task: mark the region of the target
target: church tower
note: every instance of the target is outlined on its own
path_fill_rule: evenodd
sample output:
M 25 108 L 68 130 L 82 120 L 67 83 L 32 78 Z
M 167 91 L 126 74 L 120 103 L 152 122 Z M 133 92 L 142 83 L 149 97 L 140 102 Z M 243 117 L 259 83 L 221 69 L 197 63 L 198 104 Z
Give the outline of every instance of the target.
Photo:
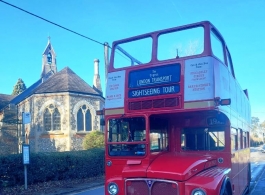
M 45 80 L 51 76 L 52 75 L 56 73 L 57 73 L 56 56 L 55 52 L 52 46 L 50 41 L 50 37 L 48 37 L 48 43 L 43 53 L 42 58 L 42 67 L 41 78 L 43 78 Z

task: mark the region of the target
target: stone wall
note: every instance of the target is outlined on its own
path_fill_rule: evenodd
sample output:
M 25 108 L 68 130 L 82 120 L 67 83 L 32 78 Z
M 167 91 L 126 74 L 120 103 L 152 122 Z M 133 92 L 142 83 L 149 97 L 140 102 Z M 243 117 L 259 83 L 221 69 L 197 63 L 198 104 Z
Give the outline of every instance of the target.
M 25 126 L 25 132 L 29 138 L 29 142 L 32 152 L 53 152 L 60 151 L 79 150 L 83 150 L 82 144 L 84 136 L 90 132 L 77 132 L 77 114 L 78 110 L 82 105 L 86 105 L 90 111 L 92 119 L 92 130 L 100 130 L 100 116 L 96 116 L 96 110 L 102 109 L 104 105 L 104 99 L 100 97 L 88 95 L 79 95 L 67 93 L 60 93 L 56 94 L 35 94 L 25 100 L 19 104 L 19 116 L 21 117 L 22 112 L 31 112 L 31 123 Z M 44 123 L 43 118 L 45 109 L 51 104 L 58 108 L 61 118 L 61 130 L 48 131 L 48 132 L 44 130 Z

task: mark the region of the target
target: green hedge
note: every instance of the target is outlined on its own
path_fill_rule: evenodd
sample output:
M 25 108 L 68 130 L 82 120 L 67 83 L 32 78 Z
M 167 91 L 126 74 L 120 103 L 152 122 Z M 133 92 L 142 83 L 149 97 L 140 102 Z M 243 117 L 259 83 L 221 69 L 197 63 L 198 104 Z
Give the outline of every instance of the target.
M 69 179 L 86 178 L 98 176 L 104 174 L 104 149 L 89 149 L 91 150 L 79 151 L 64 152 L 42 153 L 30 153 L 30 163 L 27 167 L 28 184 L 31 184 L 40 182 L 62 180 Z M 0 187 L 11 186 L 16 185 L 20 185 L 24 184 L 24 166 L 22 162 L 22 154 L 17 154 L 13 155 L 0 156 Z

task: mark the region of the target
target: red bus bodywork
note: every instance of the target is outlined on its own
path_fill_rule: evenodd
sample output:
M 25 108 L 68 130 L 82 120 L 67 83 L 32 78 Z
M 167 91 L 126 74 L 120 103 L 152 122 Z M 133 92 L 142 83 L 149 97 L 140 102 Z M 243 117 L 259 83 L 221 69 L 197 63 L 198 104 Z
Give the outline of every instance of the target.
M 243 194 L 248 188 L 250 180 L 249 150 L 250 107 L 247 95 L 240 87 L 235 78 L 232 61 L 225 42 L 219 32 L 211 23 L 206 21 L 174 28 L 158 31 L 114 42 L 112 48 L 111 60 L 108 69 L 108 79 L 106 97 L 105 119 L 106 123 L 106 153 L 105 157 L 106 165 L 106 175 L 105 194 L 134 195 L 189 195 L 198 193 L 210 195 L 223 194 Z M 204 41 L 201 53 L 197 54 L 179 55 L 177 50 L 176 57 L 162 59 L 158 59 L 159 53 L 159 38 L 168 33 L 183 31 L 197 27 L 202 28 Z M 124 50 L 119 45 L 129 42 L 140 40 L 145 38 L 151 39 L 151 48 L 150 61 L 143 63 L 131 56 Z M 132 65 L 122 67 L 115 67 L 115 60 L 118 56 L 116 49 L 130 57 Z M 213 36 L 218 38 L 222 46 L 223 59 L 218 58 L 213 48 Z

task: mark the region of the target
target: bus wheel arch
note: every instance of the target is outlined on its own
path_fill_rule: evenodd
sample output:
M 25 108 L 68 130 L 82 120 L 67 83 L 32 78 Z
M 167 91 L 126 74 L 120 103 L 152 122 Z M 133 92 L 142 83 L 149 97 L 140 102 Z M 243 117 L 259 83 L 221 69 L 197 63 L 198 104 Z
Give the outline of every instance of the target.
M 233 194 L 232 191 L 231 183 L 229 178 L 228 177 L 224 177 L 226 178 L 224 179 L 220 190 L 220 195 L 231 195 Z

